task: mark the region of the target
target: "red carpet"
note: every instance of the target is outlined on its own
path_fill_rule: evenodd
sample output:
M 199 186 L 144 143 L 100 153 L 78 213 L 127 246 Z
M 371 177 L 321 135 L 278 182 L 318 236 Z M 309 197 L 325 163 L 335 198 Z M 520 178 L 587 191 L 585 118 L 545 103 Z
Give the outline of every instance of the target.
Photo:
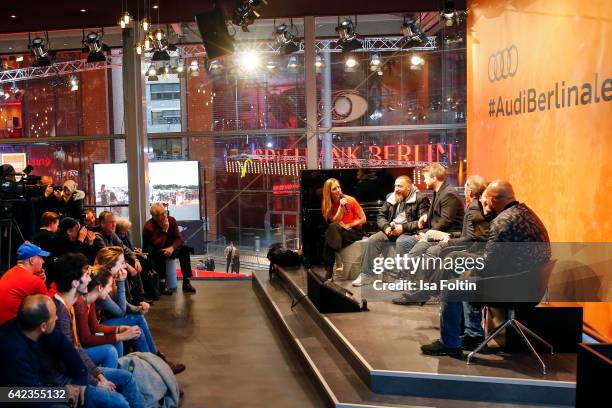
M 231 279 L 229 280 L 251 279 L 251 275 L 230 273 L 211 271 L 198 270 L 192 269 L 193 279 L 199 279 L 205 280 L 207 279 L 214 280 Z M 180 268 L 177 268 L 176 272 L 177 274 L 177 278 L 180 279 L 182 278 L 182 273 Z

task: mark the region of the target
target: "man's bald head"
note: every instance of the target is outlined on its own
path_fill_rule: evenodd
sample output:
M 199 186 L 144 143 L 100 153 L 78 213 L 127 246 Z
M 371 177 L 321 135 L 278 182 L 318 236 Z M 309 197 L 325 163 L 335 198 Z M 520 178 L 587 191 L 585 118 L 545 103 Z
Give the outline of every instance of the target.
M 53 330 L 55 326 L 56 312 L 56 307 L 53 301 L 47 296 L 41 294 L 28 296 L 22 301 L 17 314 L 16 321 L 21 330 L 27 332 L 31 332 L 39 329 L 42 333 L 54 331 Z
M 511 202 L 515 201 L 515 194 L 512 186 L 509 181 L 497 179 L 491 182 L 488 186 L 486 190 L 486 198 L 495 211 L 499 213 Z

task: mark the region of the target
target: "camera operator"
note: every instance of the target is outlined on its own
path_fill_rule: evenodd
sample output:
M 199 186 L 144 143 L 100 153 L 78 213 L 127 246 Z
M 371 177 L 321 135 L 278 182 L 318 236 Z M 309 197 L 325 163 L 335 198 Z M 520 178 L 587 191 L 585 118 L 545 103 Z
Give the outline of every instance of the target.
M 83 214 L 85 193 L 81 190 L 77 190 L 77 183 L 73 180 L 67 180 L 63 183 L 61 191 L 57 191 L 55 187 L 49 184 L 44 191 L 44 197 L 41 197 L 41 200 L 39 204 L 39 211 L 45 212 L 50 211 L 60 213 L 64 217 L 71 217 L 83 223 Z

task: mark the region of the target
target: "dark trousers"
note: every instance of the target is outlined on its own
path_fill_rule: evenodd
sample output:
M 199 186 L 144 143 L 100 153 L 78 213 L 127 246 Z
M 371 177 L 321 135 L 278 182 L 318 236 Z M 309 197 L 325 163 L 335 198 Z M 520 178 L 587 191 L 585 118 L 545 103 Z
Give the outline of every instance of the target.
M 352 228 L 347 230 L 336 224 L 332 223 L 328 227 L 325 234 L 325 243 L 323 253 L 323 259 L 326 270 L 326 279 L 329 279 L 333 273 L 333 267 L 335 260 L 335 252 L 339 251 L 343 248 L 353 243 L 362 239 L 364 235 L 361 230 Z
M 232 258 L 228 256 L 227 258 L 226 256 L 226 272 L 227 274 L 230 270 L 230 267 L 232 262 Z
M 187 246 L 181 246 L 176 249 L 170 257 L 172 259 L 178 259 L 182 273 L 183 277 L 183 285 L 187 285 L 189 282 L 189 280 L 192 276 L 191 264 L 190 259 L 190 252 Z M 165 265 L 166 258 L 161 251 L 156 251 L 153 256 L 153 262 L 157 271 L 161 278 L 165 280 L 166 274 L 166 263 Z

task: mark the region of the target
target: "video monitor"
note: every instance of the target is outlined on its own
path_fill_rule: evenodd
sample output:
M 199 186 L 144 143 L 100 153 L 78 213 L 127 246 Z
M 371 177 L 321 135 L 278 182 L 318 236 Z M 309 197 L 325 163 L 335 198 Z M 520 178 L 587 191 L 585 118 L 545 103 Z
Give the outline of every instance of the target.
M 200 220 L 200 200 L 199 161 L 161 161 L 159 162 L 149 162 L 149 203 L 160 201 L 168 204 L 169 213 L 179 221 Z M 117 163 L 115 164 L 94 164 L 94 176 L 95 198 L 96 205 L 103 206 L 129 204 L 127 167 L 127 163 Z M 123 216 L 127 216 L 127 207 L 118 207 L 117 214 Z

